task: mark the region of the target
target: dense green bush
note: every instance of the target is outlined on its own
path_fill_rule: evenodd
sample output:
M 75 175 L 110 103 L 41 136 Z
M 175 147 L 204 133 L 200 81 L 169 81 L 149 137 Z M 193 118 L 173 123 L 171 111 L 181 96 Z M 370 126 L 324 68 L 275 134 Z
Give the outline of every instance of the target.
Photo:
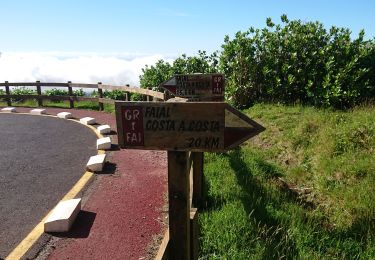
M 35 95 L 37 94 L 36 91 L 25 87 L 16 87 L 18 88 L 14 88 L 10 91 L 12 95 Z M 22 102 L 25 100 L 22 98 L 12 98 L 11 101 L 18 102 Z
M 0 95 L 6 95 L 6 94 L 5 90 L 1 89 L 0 90 Z M 4 99 L 0 98 L 0 102 L 6 101 Z
M 278 101 L 289 103 L 297 102 L 319 106 L 331 106 L 337 108 L 344 108 L 374 97 L 375 49 L 374 41 L 365 41 L 363 31 L 352 41 L 350 29 L 332 27 L 328 32 L 320 22 L 303 22 L 299 20 L 289 21 L 286 15 L 281 16 L 282 25 L 276 25 L 268 18 L 266 28 L 260 29 L 251 28 L 245 32 L 238 32 L 233 40 L 226 36 L 222 47 L 223 49 L 220 59 L 220 67 L 228 79 L 227 96 L 238 106 L 248 106 L 252 103 L 259 100 Z
M 135 93 L 131 93 L 130 96 L 130 100 L 133 101 L 143 101 L 144 97 L 142 94 Z
M 143 88 L 148 88 L 157 91 L 163 91 L 159 87 L 160 84 L 170 78 L 174 75 L 179 74 L 202 73 L 213 73 L 218 71 L 218 56 L 216 52 L 208 56 L 205 51 L 198 51 L 198 56 L 188 56 L 184 54 L 179 57 L 171 64 L 163 60 L 159 60 L 155 65 L 150 66 L 146 65 L 146 67 L 142 69 L 142 75 L 140 75 L 140 83 Z
M 117 100 L 125 100 L 126 94 L 126 92 L 119 90 L 115 90 L 109 91 L 105 90 L 103 93 L 103 95 L 105 98 Z
M 68 96 L 69 94 L 68 90 L 55 88 L 50 89 L 46 90 L 45 90 L 43 94 L 47 96 Z M 85 91 L 84 93 L 83 89 L 76 89 L 78 90 L 73 90 L 73 96 L 85 96 Z M 52 100 L 51 102 L 55 103 L 59 103 L 61 101 L 57 100 Z
M 273 101 L 285 103 L 298 103 L 337 108 L 347 108 L 367 100 L 375 99 L 375 40 L 364 40 L 364 34 L 362 30 L 357 39 L 351 39 L 350 29 L 333 27 L 328 30 L 319 22 L 303 22 L 299 20 L 290 21 L 285 14 L 281 18 L 282 24 L 275 25 L 269 17 L 267 21 L 267 27 L 260 29 L 251 28 L 245 32 L 238 32 L 232 40 L 226 35 L 220 56 L 215 53 L 208 55 L 203 51 L 199 51 L 199 55 L 190 57 L 183 55 L 177 59 L 171 64 L 161 59 L 153 66 L 147 66 L 142 70 L 143 74 L 140 77 L 141 86 L 158 90 L 158 85 L 175 74 L 220 72 L 225 74 L 227 80 L 226 99 L 238 107 L 247 107 L 258 101 Z
M 51 96 L 65 96 L 69 95 L 69 94 L 68 90 L 62 89 L 52 88 L 54 89 L 49 89 L 44 91 L 44 95 Z M 83 96 L 85 95 L 85 91 L 84 93 L 83 89 L 76 89 L 78 90 L 73 90 L 73 96 Z

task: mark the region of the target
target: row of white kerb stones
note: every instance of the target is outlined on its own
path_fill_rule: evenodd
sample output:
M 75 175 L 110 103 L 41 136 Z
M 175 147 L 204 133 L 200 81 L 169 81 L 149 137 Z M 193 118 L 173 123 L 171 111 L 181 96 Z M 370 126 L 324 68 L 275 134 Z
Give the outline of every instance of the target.
M 93 172 L 98 172 L 102 171 L 105 163 L 106 155 L 105 153 L 90 157 L 88 162 L 86 166 L 86 169 Z M 111 149 L 112 143 L 110 137 L 104 137 L 97 139 L 96 146 L 98 150 L 106 150 Z M 96 131 L 101 135 L 108 134 L 112 131 L 109 125 L 101 125 L 96 128 Z M 92 125 L 96 124 L 95 118 L 89 117 L 84 117 L 79 120 L 79 122 L 85 125 Z M 36 115 L 41 115 L 46 114 L 46 109 L 31 109 L 29 114 Z M 72 119 L 72 114 L 68 112 L 61 112 L 57 114 L 57 117 L 64 119 Z M 6 107 L 1 109 L 2 112 L 10 112 L 8 113 L 16 112 L 16 107 Z
M 81 198 L 77 198 L 59 202 L 45 221 L 44 224 L 44 232 L 65 232 L 69 231 L 78 214 L 81 209 Z M 91 171 L 102 171 L 105 161 L 106 153 L 93 156 L 91 156 L 87 164 L 86 168 Z M 105 137 L 97 139 L 97 150 L 107 150 L 111 148 L 111 141 L 110 137 Z M 109 125 L 101 125 L 95 129 L 100 135 L 107 134 L 111 133 L 111 129 Z M 95 118 L 88 117 L 84 117 L 79 120 L 80 123 L 87 125 L 92 125 L 96 123 Z M 67 119 L 72 119 L 72 114 L 68 112 L 61 112 L 57 114 L 57 118 Z M 36 115 L 41 115 L 46 114 L 46 109 L 32 109 L 29 114 Z M 12 107 L 8 107 L 1 109 L 1 112 L 10 112 L 8 113 L 16 112 L 16 108 Z

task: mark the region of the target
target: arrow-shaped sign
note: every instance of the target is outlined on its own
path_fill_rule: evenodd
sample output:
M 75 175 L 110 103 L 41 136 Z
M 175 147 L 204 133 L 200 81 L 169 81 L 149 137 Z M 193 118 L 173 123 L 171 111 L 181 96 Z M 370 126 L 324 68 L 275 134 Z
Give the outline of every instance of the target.
M 124 102 L 118 101 L 116 104 L 116 115 L 119 144 L 121 148 L 127 148 L 155 150 L 198 151 L 210 152 L 230 150 L 236 147 L 241 143 L 263 131 L 265 128 L 260 125 L 226 103 L 220 102 L 189 102 L 185 103 L 179 102 L 174 103 L 170 102 L 163 103 L 157 102 Z
M 223 74 L 189 74 L 185 75 L 176 75 L 168 80 L 162 83 L 160 86 L 168 91 L 172 94 L 177 97 L 189 98 L 189 99 L 193 98 L 203 100 L 214 100 L 223 99 L 224 95 L 224 90 L 225 82 Z

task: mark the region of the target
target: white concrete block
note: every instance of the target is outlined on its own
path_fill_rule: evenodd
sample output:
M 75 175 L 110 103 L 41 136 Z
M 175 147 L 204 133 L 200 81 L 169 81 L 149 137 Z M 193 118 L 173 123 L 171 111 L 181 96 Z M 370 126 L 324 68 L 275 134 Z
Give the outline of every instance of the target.
M 106 137 L 98 139 L 97 140 L 97 149 L 100 150 L 104 150 L 111 149 L 111 141 L 110 137 Z
M 82 123 L 87 125 L 91 125 L 96 123 L 96 122 L 95 118 L 89 117 L 83 117 L 85 118 L 81 118 L 80 121 Z
M 53 210 L 49 217 L 48 217 L 44 223 L 44 232 L 65 232 L 69 231 L 69 230 L 81 209 L 81 199 L 79 198 L 77 199 L 73 199 L 59 202 L 57 206 Z
M 16 108 L 14 107 L 4 107 L 6 108 L 2 108 L 1 111 L 4 112 L 16 112 Z
M 91 156 L 87 164 L 87 169 L 93 172 L 102 171 L 103 167 L 105 162 L 106 154 L 101 154 L 99 155 Z
M 109 125 L 102 125 L 98 127 L 97 130 L 99 134 L 109 134 L 111 131 L 111 129 Z
M 41 115 L 46 113 L 46 109 L 34 109 L 30 111 L 30 114 L 35 115 Z
M 64 119 L 68 119 L 72 118 L 72 114 L 68 112 L 61 112 L 57 114 L 58 117 Z

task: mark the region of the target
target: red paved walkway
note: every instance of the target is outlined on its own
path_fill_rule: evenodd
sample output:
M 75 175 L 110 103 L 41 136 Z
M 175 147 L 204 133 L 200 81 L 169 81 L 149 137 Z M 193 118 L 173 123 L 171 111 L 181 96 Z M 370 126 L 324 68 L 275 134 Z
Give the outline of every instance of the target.
M 110 161 L 116 168 L 115 173 L 101 176 L 98 180 L 95 187 L 84 206 L 71 232 L 67 234 L 62 234 L 49 257 L 51 259 L 138 259 L 143 257 L 147 258 L 147 249 L 155 235 L 162 233 L 162 209 L 165 202 L 167 164 L 165 152 L 136 150 L 122 150 L 111 152 Z M 95 111 L 46 108 L 48 114 L 55 114 L 62 111 L 72 112 L 73 116 L 78 118 L 89 116 L 96 118 L 98 123 L 111 125 L 112 129 L 116 130 L 114 115 Z M 16 108 L 20 112 L 26 112 L 30 109 Z

